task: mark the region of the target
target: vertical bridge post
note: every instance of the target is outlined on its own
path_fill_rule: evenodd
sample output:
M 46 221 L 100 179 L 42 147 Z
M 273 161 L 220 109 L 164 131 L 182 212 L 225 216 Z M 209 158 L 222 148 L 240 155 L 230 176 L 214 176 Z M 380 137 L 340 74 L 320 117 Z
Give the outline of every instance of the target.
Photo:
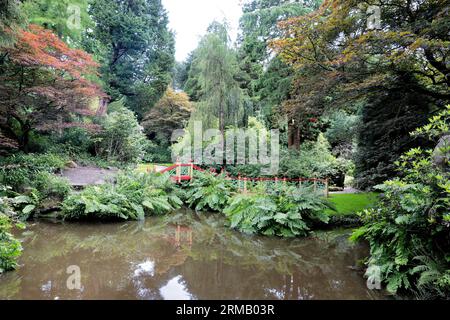
M 177 166 L 176 169 L 176 178 L 179 184 L 180 182 L 181 184 L 181 165 L 179 161 L 179 159 L 177 159 L 176 166 Z

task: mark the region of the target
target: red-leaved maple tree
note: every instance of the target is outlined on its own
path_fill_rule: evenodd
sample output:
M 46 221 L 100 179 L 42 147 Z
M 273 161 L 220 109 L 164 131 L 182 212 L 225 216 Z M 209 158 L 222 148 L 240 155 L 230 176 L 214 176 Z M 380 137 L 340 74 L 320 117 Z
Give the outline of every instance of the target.
M 95 126 L 80 122 L 81 116 L 95 116 L 95 110 L 91 110 L 90 106 L 95 98 L 105 99 L 106 97 L 99 86 L 91 80 L 97 76 L 98 65 L 89 54 L 81 50 L 71 48 L 51 31 L 35 25 L 30 25 L 27 30 L 19 30 L 16 43 L 13 47 L 0 49 L 0 128 L 4 136 L 16 140 L 21 149 L 26 149 L 29 142 L 29 136 L 32 131 L 55 131 L 67 127 L 80 126 L 95 130 Z

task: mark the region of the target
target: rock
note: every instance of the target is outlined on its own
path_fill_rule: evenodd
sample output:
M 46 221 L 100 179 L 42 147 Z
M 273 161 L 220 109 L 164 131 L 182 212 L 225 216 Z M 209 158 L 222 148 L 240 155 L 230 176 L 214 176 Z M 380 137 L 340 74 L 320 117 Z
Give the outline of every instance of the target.
M 447 169 L 448 170 L 449 169 L 450 149 L 450 135 L 444 135 L 439 141 L 436 147 L 433 152 L 432 156 L 434 165 L 438 167 L 443 170 Z
M 78 168 L 78 166 L 74 161 L 70 161 L 68 162 L 67 162 L 65 166 L 68 168 Z

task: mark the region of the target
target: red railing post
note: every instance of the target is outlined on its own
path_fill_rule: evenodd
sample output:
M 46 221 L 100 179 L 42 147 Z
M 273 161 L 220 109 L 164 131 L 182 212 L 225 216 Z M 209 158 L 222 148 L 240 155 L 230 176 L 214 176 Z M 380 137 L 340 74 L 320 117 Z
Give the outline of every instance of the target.
M 176 165 L 176 178 L 179 184 L 180 182 L 181 184 L 181 165 L 179 161 L 179 158 L 177 158 Z

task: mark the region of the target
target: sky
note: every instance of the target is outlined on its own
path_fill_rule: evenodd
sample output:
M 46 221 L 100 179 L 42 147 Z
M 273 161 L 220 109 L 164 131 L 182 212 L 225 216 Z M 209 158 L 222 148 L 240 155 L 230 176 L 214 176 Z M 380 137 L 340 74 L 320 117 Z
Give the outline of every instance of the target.
M 242 0 L 161 0 L 168 13 L 170 22 L 169 27 L 176 33 L 176 61 L 183 61 L 188 55 L 192 51 L 197 47 L 200 37 L 205 34 L 207 28 L 214 19 L 222 22 L 225 18 L 230 26 L 230 36 L 233 41 L 236 39 L 238 30 L 239 20 L 241 13 L 241 4 Z

